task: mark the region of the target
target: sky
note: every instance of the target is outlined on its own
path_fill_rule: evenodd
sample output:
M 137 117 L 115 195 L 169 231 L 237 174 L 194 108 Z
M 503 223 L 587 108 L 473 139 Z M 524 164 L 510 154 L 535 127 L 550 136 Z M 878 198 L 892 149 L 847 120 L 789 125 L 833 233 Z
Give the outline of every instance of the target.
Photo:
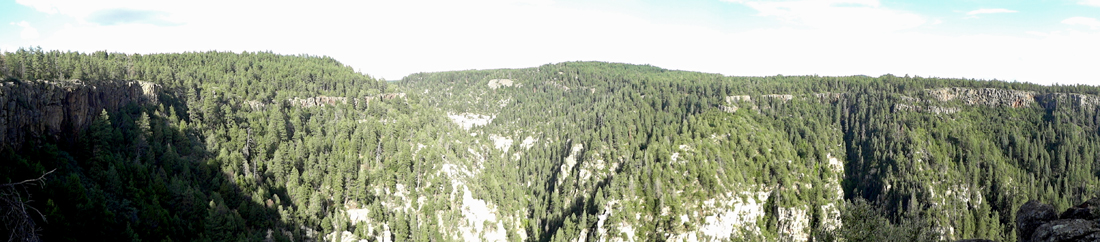
M 0 0 L 0 49 L 11 52 L 20 47 L 39 46 L 45 50 L 98 51 L 145 53 L 200 51 L 270 51 L 283 54 L 328 55 L 372 77 L 395 80 L 412 73 L 473 69 L 522 68 L 567 61 L 602 61 L 652 65 L 664 68 L 705 72 L 736 76 L 807 75 L 835 76 L 884 74 L 1014 81 L 1020 82 L 1100 85 L 1100 0 L 687 0 L 665 1 L 643 0 L 543 0 L 259 1 L 197 0 L 188 1 L 96 0 Z

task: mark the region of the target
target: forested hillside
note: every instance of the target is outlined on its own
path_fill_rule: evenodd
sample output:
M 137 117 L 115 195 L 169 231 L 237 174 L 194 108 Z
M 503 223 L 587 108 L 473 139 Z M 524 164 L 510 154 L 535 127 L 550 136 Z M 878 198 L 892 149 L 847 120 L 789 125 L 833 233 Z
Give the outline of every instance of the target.
M 5 200 L 34 207 L 3 220 L 13 236 L 31 221 L 43 240 L 76 240 L 90 236 L 112 240 L 309 240 L 362 239 L 370 241 L 630 241 L 679 240 L 788 241 L 930 241 L 978 238 L 1015 242 L 1015 209 L 1032 198 L 1063 208 L 1098 195 L 1100 171 L 1100 88 L 1088 86 L 1044 86 L 996 81 L 886 76 L 819 77 L 811 76 L 734 77 L 645 66 L 596 62 L 567 62 L 530 68 L 419 73 L 390 84 L 374 79 L 328 57 L 216 52 L 147 55 L 45 51 L 35 48 L 0 54 L 2 135 L 0 184 L 42 177 L 41 181 L 0 188 Z
M 360 151 L 375 151 L 381 133 L 398 136 L 414 131 L 410 128 L 383 128 L 383 118 L 402 121 L 390 125 L 418 125 L 415 118 L 397 118 L 410 115 L 406 102 L 381 98 L 389 86 L 326 57 L 277 55 L 269 53 L 229 53 L 217 52 L 143 55 L 99 52 L 79 53 L 23 49 L 0 56 L 0 69 L 4 76 L 4 114 L 39 113 L 49 114 L 52 106 L 67 112 L 102 101 L 120 98 L 102 90 L 123 80 L 141 80 L 156 86 L 147 93 L 156 103 L 138 102 L 95 110 L 85 129 L 42 136 L 36 126 L 19 127 L 5 121 L 3 128 L 10 137 L 29 136 L 18 143 L 5 142 L 2 149 L 3 182 L 22 181 L 51 171 L 42 184 L 4 191 L 6 196 L 14 192 L 37 211 L 29 212 L 44 240 L 79 240 L 90 237 L 105 240 L 203 240 L 218 241 L 248 239 L 303 240 L 321 232 L 349 227 L 332 215 L 346 201 L 369 201 L 371 194 L 361 189 L 368 180 L 352 157 Z M 309 108 L 307 104 L 343 99 L 356 96 L 352 103 Z M 80 127 L 79 115 L 72 115 L 58 127 Z M 58 101 L 32 105 L 45 96 L 56 96 Z M 388 146 L 383 155 L 396 156 L 395 147 Z M 35 117 L 12 116 L 7 119 L 26 119 Z M 17 223 L 5 217 L 6 225 Z
M 404 80 L 409 92 L 443 97 L 428 103 L 456 113 L 474 113 L 495 117 L 482 131 L 515 137 L 533 134 L 551 143 L 547 156 L 534 153 L 517 160 L 524 181 L 542 181 L 544 189 L 529 189 L 537 208 L 529 217 L 540 218 L 541 233 L 555 233 L 554 237 L 596 236 L 631 237 L 646 239 L 685 238 L 697 234 L 725 239 L 725 235 L 709 233 L 732 216 L 727 212 L 750 214 L 732 224 L 754 233 L 730 236 L 745 239 L 759 234 L 768 240 L 803 240 L 808 237 L 828 240 L 835 235 L 855 240 L 882 241 L 886 235 L 922 240 L 977 238 L 1014 241 L 1014 209 L 1031 198 L 1049 202 L 1061 207 L 1093 197 L 1097 191 L 1098 88 L 1086 86 L 1044 86 L 1004 82 L 886 76 L 878 77 L 733 77 L 632 65 L 600 63 L 563 63 L 527 69 L 452 72 L 411 75 Z M 584 147 L 580 161 L 560 158 L 572 149 Z M 847 204 L 852 207 L 841 217 L 833 209 Z M 504 78 L 512 86 L 492 88 Z M 837 198 L 836 178 L 844 201 Z M 763 206 L 745 201 L 754 196 Z M 724 202 L 731 204 L 733 209 L 713 205 Z M 555 204 L 577 204 L 584 210 Z M 597 176 L 568 177 L 588 172 Z M 604 162 L 615 169 L 600 170 Z

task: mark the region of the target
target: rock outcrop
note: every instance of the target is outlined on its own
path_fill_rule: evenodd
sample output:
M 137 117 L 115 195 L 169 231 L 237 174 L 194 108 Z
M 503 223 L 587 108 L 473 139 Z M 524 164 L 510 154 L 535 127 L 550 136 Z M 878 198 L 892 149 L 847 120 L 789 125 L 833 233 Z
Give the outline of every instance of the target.
M 961 109 L 957 107 L 951 107 L 929 106 L 918 106 L 899 103 L 894 104 L 893 112 L 906 111 L 910 111 L 926 113 L 943 114 L 950 114 L 959 112 Z
M 1092 109 L 1100 104 L 1100 97 L 1085 94 L 1067 93 L 1047 93 L 1034 96 L 1036 101 L 1046 109 L 1055 109 L 1060 105 L 1066 105 L 1070 107 L 1075 107 L 1087 109 Z
M 157 103 L 157 85 L 151 83 L 138 81 L 106 81 L 86 82 L 78 80 L 54 81 L 29 81 L 0 82 L 0 144 L 5 144 L 16 149 L 29 137 L 40 137 L 55 140 L 71 139 L 78 136 L 79 132 L 90 126 L 91 122 L 103 111 L 112 112 L 130 103 L 153 104 Z
M 728 106 L 722 105 L 718 105 L 719 109 L 725 112 L 730 113 L 735 113 L 738 109 L 739 111 L 739 107 L 732 105 Z
M 1017 236 L 1019 242 L 1043 242 L 1100 241 L 1100 202 L 1100 198 L 1094 198 L 1076 206 L 1069 208 L 1058 216 L 1052 206 L 1033 200 L 1028 202 L 1021 206 L 1017 213 Z
M 287 99 L 290 105 L 306 108 L 325 106 L 335 106 L 338 104 L 348 104 L 348 97 L 343 97 L 317 96 L 316 97 L 296 98 Z M 357 106 L 360 105 L 360 101 L 364 102 L 368 105 L 373 100 L 389 100 L 399 98 L 406 98 L 406 93 L 383 93 L 375 96 L 367 96 L 360 98 L 352 98 L 353 104 Z M 252 110 L 260 110 L 269 104 L 261 101 L 250 100 L 245 102 L 246 105 L 252 108 Z
M 755 106 L 751 104 L 752 100 L 749 95 L 736 95 L 732 96 L 727 96 L 724 98 L 726 105 L 719 105 L 718 108 L 723 111 L 729 113 L 733 113 L 740 109 L 739 105 L 748 105 L 754 109 L 755 109 Z M 742 104 L 743 101 L 746 104 Z
M 318 96 L 319 97 L 298 98 L 294 98 L 287 100 L 294 106 L 298 106 L 306 108 L 328 105 L 330 106 L 334 106 L 338 104 L 347 104 L 347 97 L 340 97 Z
M 389 100 L 397 98 L 405 98 L 407 94 L 403 93 L 383 93 L 382 95 L 381 93 L 381 98 L 385 100 Z
M 789 101 L 793 99 L 794 97 L 793 95 L 789 94 L 768 94 L 766 95 L 761 95 L 761 97 L 766 98 L 779 99 L 777 100 Z
M 496 89 L 500 87 L 509 87 L 513 86 L 513 81 L 509 79 L 493 79 L 489 81 L 488 86 L 492 89 Z
M 1030 91 L 1022 91 L 1006 89 L 988 88 L 973 89 L 953 87 L 954 88 L 947 88 L 931 89 L 927 90 L 927 94 L 940 101 L 949 101 L 958 100 L 967 105 L 1000 106 L 1009 106 L 1015 108 L 1020 107 L 1024 107 L 1035 101 L 1035 93 Z
M 732 96 L 727 96 L 725 97 L 725 101 L 728 103 L 730 103 L 742 101 L 752 101 L 751 96 L 747 95 L 736 95 Z
M 1034 242 L 1045 242 L 1094 241 L 1100 241 L 1100 226 L 1096 221 L 1080 219 L 1060 219 L 1044 224 L 1035 230 L 1029 241 Z
M 1046 204 L 1033 200 L 1026 203 L 1019 208 L 1016 219 L 1017 227 L 1017 236 L 1021 242 L 1029 241 L 1036 229 L 1044 224 L 1057 219 L 1057 215 L 1054 208 L 1047 204 Z
M 815 93 L 814 96 L 818 98 L 820 101 L 825 102 L 837 102 L 847 97 L 847 93 L 830 93 L 826 92 L 828 93 Z

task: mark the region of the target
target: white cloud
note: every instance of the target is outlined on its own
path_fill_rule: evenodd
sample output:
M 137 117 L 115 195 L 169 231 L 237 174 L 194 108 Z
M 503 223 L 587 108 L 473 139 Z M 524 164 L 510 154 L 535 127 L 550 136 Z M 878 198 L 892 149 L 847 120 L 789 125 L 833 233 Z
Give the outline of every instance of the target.
M 914 14 L 882 7 L 878 0 L 813 0 L 779 1 L 739 0 L 730 0 L 731 2 L 740 3 L 757 10 L 760 16 L 775 17 L 786 22 L 818 29 L 824 29 L 838 31 L 875 32 L 899 30 L 913 28 L 923 24 L 927 21 L 921 16 Z
M 1078 2 L 1078 3 L 1082 5 L 1092 6 L 1096 7 L 1100 7 L 1100 0 L 1082 0 Z
M 9 24 L 12 25 L 18 26 L 23 28 L 23 29 L 20 33 L 20 38 L 26 40 L 30 40 L 37 39 L 39 36 L 38 30 L 34 28 L 26 21 L 22 21 L 18 23 L 13 22 Z
M 877 75 L 886 74 L 1014 80 L 1044 83 L 1100 83 L 1092 70 L 1100 63 L 1082 56 L 1100 56 L 1100 33 L 1076 32 L 1053 32 L 1024 36 L 961 35 L 953 36 L 919 33 L 925 19 L 918 15 L 884 7 L 876 0 L 766 2 L 754 0 L 738 2 L 757 10 L 761 16 L 778 19 L 786 24 L 777 28 L 730 32 L 689 25 L 670 25 L 620 13 L 562 7 L 550 1 L 526 0 L 477 0 L 469 1 L 429 0 L 388 1 L 313 1 L 296 5 L 204 0 L 159 6 L 140 2 L 86 2 L 53 0 L 33 0 L 37 3 L 50 2 L 44 9 L 81 19 L 39 39 L 4 44 L 90 52 L 98 50 L 143 53 L 219 50 L 226 51 L 272 51 L 285 54 L 305 53 L 331 56 L 373 76 L 397 79 L 414 72 L 474 69 L 531 67 L 561 61 L 590 60 L 647 64 L 668 68 L 746 76 L 781 75 Z M 122 8 L 162 13 L 166 20 L 180 25 L 129 24 L 103 25 L 84 20 L 98 11 Z
M 1094 18 L 1082 17 L 1071 17 L 1060 22 L 1064 24 L 1075 25 L 1080 25 L 1087 26 L 1093 29 L 1100 29 L 1100 21 Z
M 197 11 L 202 12 L 231 6 L 240 7 L 238 10 L 246 11 L 251 7 L 240 5 L 236 5 L 242 2 L 207 1 L 151 1 L 129 0 L 22 0 L 16 0 L 17 3 L 34 8 L 38 11 L 50 14 L 58 14 L 67 15 L 75 18 L 79 21 L 84 22 L 97 13 L 113 10 L 150 11 L 156 12 L 171 13 L 192 12 Z M 290 5 L 288 4 L 273 4 L 261 2 L 254 2 L 253 5 Z M 164 16 L 164 21 L 174 22 L 173 15 Z
M 34 8 L 38 11 L 47 13 L 54 14 L 58 13 L 57 9 L 53 5 L 53 3 L 49 1 L 35 0 L 16 0 L 17 3 Z
M 1019 11 L 1000 8 L 992 9 L 986 9 L 982 9 L 974 10 L 966 13 L 968 14 L 967 15 L 990 14 L 999 13 L 1015 13 Z

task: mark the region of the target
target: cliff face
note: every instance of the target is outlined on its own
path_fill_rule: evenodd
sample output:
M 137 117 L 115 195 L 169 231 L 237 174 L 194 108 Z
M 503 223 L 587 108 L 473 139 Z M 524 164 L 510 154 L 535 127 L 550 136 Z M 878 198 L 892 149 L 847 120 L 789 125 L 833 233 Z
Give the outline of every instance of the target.
M 944 88 L 927 90 L 927 94 L 940 101 L 945 101 L 959 100 L 968 105 L 1003 106 L 1009 106 L 1014 108 L 1023 107 L 1035 101 L 1035 93 L 1030 91 L 1022 91 L 1005 89 L 989 88 L 974 89 L 953 87 L 955 88 Z
M 323 106 L 334 106 L 338 104 L 348 104 L 348 97 L 342 97 L 317 96 L 318 97 L 296 98 L 288 99 L 290 105 L 308 108 Z M 360 98 L 353 98 L 352 100 L 354 105 L 359 106 L 361 101 L 367 105 L 369 105 L 371 101 L 380 99 L 385 100 L 389 100 L 397 98 L 405 98 L 406 94 L 404 93 L 384 93 L 374 96 L 367 96 Z M 255 100 L 246 101 L 246 105 L 250 107 L 253 110 L 259 110 L 271 103 Z
M 157 102 L 157 86 L 151 83 L 138 81 L 111 81 L 85 82 L 78 80 L 56 81 L 40 81 L 0 82 L 0 143 L 17 149 L 28 137 L 43 137 L 57 141 L 65 137 L 75 137 L 84 129 L 104 110 L 111 112 L 130 103 L 144 103 L 151 104 Z
M 1082 94 L 1068 93 L 1047 93 L 1047 94 L 1036 95 L 1036 99 L 1044 108 L 1051 109 L 1055 109 L 1060 106 L 1085 109 L 1092 109 L 1100 103 L 1100 97 Z

